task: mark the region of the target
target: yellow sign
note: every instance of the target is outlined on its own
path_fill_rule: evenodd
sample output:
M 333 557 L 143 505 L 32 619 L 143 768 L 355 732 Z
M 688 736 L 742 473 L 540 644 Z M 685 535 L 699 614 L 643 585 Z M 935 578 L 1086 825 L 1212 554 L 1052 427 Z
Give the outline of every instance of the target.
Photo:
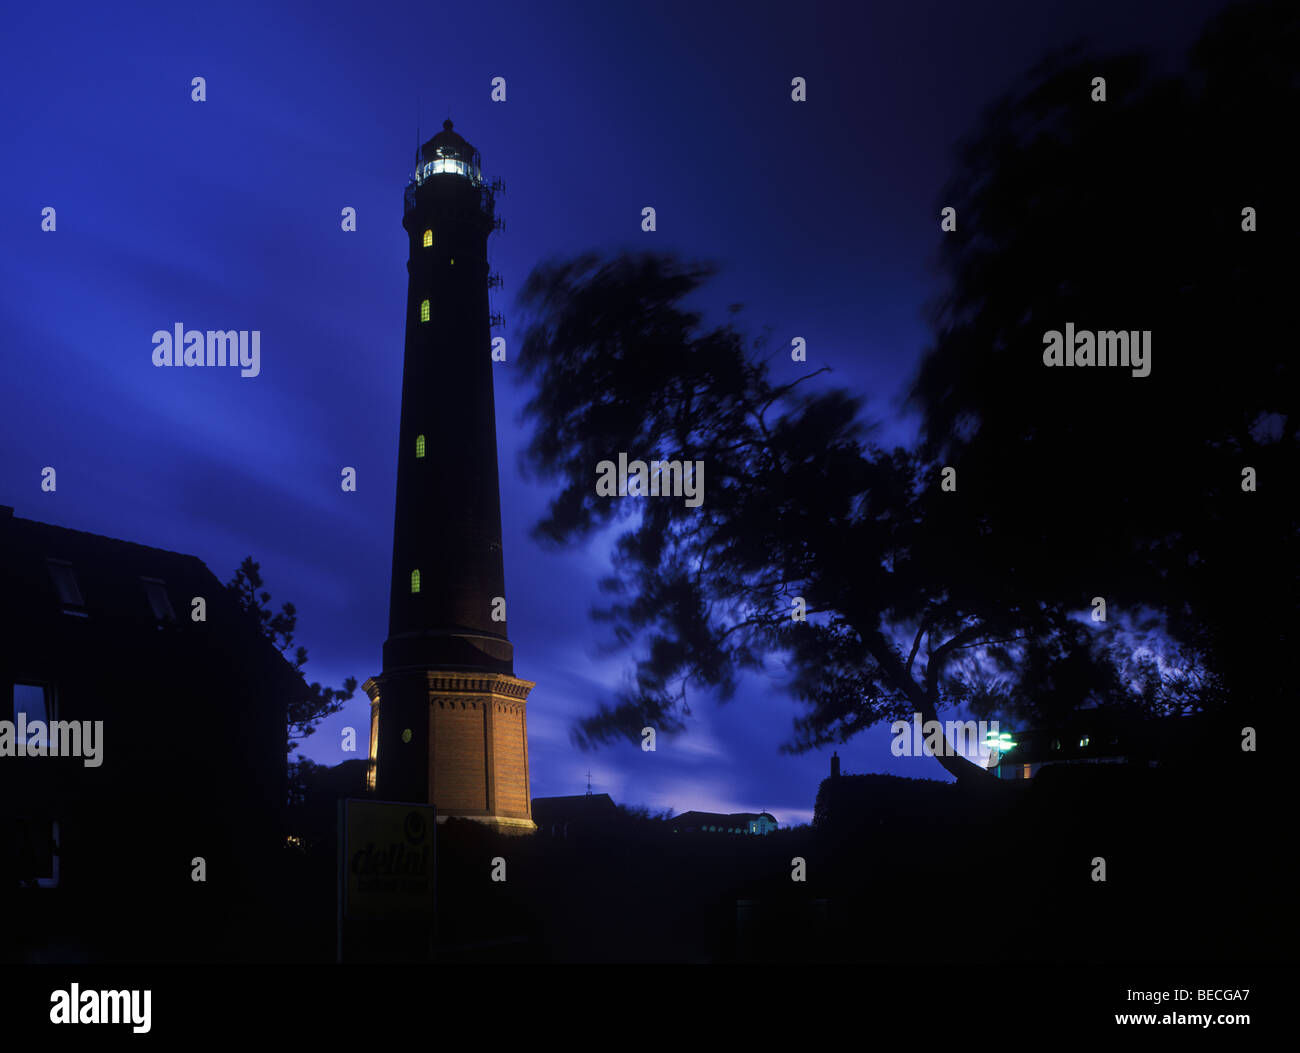
M 430 805 L 354 800 L 343 801 L 343 836 L 340 840 L 344 917 L 348 919 L 392 919 L 433 917 L 435 906 L 435 859 L 436 809 Z

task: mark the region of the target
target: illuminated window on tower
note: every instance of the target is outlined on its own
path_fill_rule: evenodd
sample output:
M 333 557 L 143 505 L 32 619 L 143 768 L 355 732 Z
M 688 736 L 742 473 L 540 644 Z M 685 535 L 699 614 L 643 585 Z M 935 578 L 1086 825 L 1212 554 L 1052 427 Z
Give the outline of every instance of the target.
M 411 591 L 414 595 L 420 592 L 420 571 L 417 569 L 411 573 Z
M 433 233 L 431 229 L 426 229 L 423 234 L 423 247 L 431 247 L 433 243 Z
M 426 444 L 424 435 L 418 435 L 416 441 L 416 455 L 417 459 L 421 459 L 425 457 Z
M 430 300 L 425 300 L 421 302 L 420 313 L 420 320 L 427 323 L 430 319 Z

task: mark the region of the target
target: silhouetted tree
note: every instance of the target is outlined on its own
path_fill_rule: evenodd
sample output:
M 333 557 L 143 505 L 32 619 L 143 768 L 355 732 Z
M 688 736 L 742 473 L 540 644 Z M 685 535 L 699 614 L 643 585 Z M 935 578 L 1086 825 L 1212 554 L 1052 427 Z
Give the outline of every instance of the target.
M 528 279 L 520 299 L 540 314 L 525 336 L 519 364 L 539 384 L 524 413 L 536 423 L 523 459 L 526 470 L 565 481 L 534 533 L 543 541 L 562 545 L 623 519 L 629 524 L 614 548 L 615 574 L 602 584 L 617 599 L 598 616 L 612 624 L 621 645 L 644 639 L 649 653 L 637 665 L 637 688 L 582 722 L 574 735 L 585 746 L 620 735 L 635 739 L 646 724 L 680 731 L 689 682 L 734 694 L 737 672 L 779 655 L 794 669 L 793 689 L 810 705 L 788 750 L 844 739 L 881 720 L 936 717 L 939 709 L 998 688 L 962 658 L 976 649 L 998 661 L 1002 692 L 1015 683 L 1015 665 L 1003 648 L 1013 641 L 1036 652 L 1044 666 L 1089 650 L 1086 634 L 1051 598 L 981 561 L 978 546 L 984 527 L 977 517 L 951 515 L 942 533 L 931 530 L 927 467 L 906 450 L 884 451 L 869 443 L 857 400 L 841 390 L 805 391 L 801 385 L 815 374 L 777 383 L 760 355 L 763 338 L 749 351 L 732 327 L 698 332 L 699 316 L 675 305 L 713 272 L 711 266 L 679 264 L 666 256 L 643 255 L 604 262 L 589 254 L 573 262 L 541 265 Z M 631 459 L 705 461 L 704 503 L 690 508 L 682 497 L 630 501 L 596 495 L 596 465 L 623 452 Z M 984 770 L 954 754 L 938 760 L 959 779 L 986 780 Z M 1107 668 L 1105 654 L 1095 653 L 1095 668 Z M 799 603 L 806 606 L 808 621 L 795 619 Z
M 296 626 L 296 607 L 290 602 L 282 603 L 279 613 L 273 613 L 270 606 L 271 594 L 265 590 L 259 564 L 249 555 L 242 563 L 226 587 L 242 609 L 256 620 L 261 632 L 282 652 L 300 674 L 308 659 L 307 649 L 299 645 L 290 656 Z M 357 682 L 354 677 L 345 678 L 343 689 L 326 688 L 316 681 L 308 684 L 303 677 L 303 690 L 289 700 L 286 736 L 286 752 L 291 752 L 302 739 L 312 734 L 321 720 L 340 711 L 356 690 Z M 290 764 L 291 797 L 304 774 Z
M 1198 45 L 1192 74 L 1156 78 L 1145 59 L 1054 57 L 990 110 L 943 202 L 958 207 L 958 232 L 943 243 L 952 292 L 933 311 L 938 335 L 919 372 L 913 396 L 925 413 L 925 442 L 918 451 L 878 449 L 853 397 L 774 371 L 730 326 L 701 331 L 699 314 L 676 306 L 714 271 L 650 253 L 604 261 L 593 255 L 538 266 L 519 297 L 537 316 L 526 332 L 519 365 L 538 385 L 524 412 L 534 425 L 524 469 L 564 483 L 534 534 L 563 545 L 625 520 L 605 587 L 616 599 L 601 613 L 621 645 L 644 642 L 635 688 L 578 726 L 581 745 L 637 734 L 645 723 L 679 731 L 689 682 L 734 694 L 737 671 L 781 656 L 794 669 L 793 688 L 809 705 L 790 750 L 846 738 L 871 724 L 958 703 L 1049 721 L 1084 704 L 1128 705 L 1168 711 L 1222 701 L 1227 682 L 1247 682 L 1252 640 L 1278 657 L 1295 618 L 1296 528 L 1281 484 L 1294 460 L 1294 369 L 1273 347 L 1286 294 L 1284 190 L 1295 170 L 1274 130 L 1279 112 L 1294 112 L 1293 21 L 1277 4 L 1225 20 Z M 678 499 L 614 500 L 596 494 L 596 465 L 623 452 L 631 459 L 705 461 L 708 485 L 698 509 Z M 1081 330 L 1153 330 L 1151 375 L 1106 368 L 1046 369 L 1043 334 L 1070 322 Z M 1242 232 L 1242 208 L 1253 203 L 1275 224 L 1269 234 Z M 1172 671 L 1138 645 L 1173 633 Z M 1242 493 L 1241 469 L 1254 466 L 1273 492 Z M 938 758 L 960 780 L 985 773 L 956 756 Z M 1107 600 L 1108 624 L 1099 628 L 1085 618 L 1094 596 Z M 1092 76 L 1107 77 L 1108 102 L 1091 102 Z M 940 488 L 942 467 L 958 468 L 956 492 Z M 1285 586 L 1258 597 L 1272 569 Z M 806 602 L 808 622 L 791 618 L 797 599 Z M 1250 618 L 1252 597 L 1269 624 Z
M 1148 683 L 1163 678 L 1175 709 L 1232 700 L 1280 708 L 1289 679 L 1290 639 L 1297 620 L 1297 506 L 1291 494 L 1297 467 L 1297 372 L 1290 346 L 1297 225 L 1292 199 L 1300 168 L 1286 129 L 1300 117 L 1300 16 L 1294 3 L 1269 2 L 1233 7 L 1207 29 L 1182 72 L 1159 76 L 1141 56 L 1099 59 L 1076 49 L 1053 56 L 989 109 L 979 133 L 962 146 L 960 168 L 942 193 L 942 205 L 957 208 L 957 231 L 943 235 L 940 255 L 948 292 L 933 308 L 936 336 L 911 393 L 924 416 L 924 458 L 958 468 L 960 501 L 987 523 L 986 557 L 993 568 L 1013 567 L 1046 596 L 1105 597 L 1112 618 L 1126 614 L 1163 627 L 1183 648 L 1181 671 L 1136 670 Z M 1151 330 L 1150 375 L 1109 367 L 1049 368 L 1043 364 L 1044 334 L 1071 322 L 1079 330 Z M 1107 101 L 1089 100 L 1096 76 L 1106 78 Z M 1258 492 L 1243 492 L 1243 470 L 1256 472 Z M 1246 208 L 1254 208 L 1258 230 L 1244 231 Z

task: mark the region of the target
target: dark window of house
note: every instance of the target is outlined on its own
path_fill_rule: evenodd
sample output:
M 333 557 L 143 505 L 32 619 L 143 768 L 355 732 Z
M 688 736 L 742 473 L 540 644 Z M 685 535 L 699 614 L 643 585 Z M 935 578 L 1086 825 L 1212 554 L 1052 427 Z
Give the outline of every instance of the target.
M 81 610 L 85 605 L 71 564 L 61 560 L 49 559 L 47 564 L 60 599 L 66 611 L 70 608 Z
M 155 617 L 160 622 L 176 620 L 174 612 L 169 600 L 164 582 L 156 579 L 142 579 L 147 596 Z
M 13 687 L 12 719 L 16 724 L 20 713 L 25 714 L 25 724 L 29 728 L 38 721 L 46 726 L 46 730 L 37 735 L 29 735 L 27 742 L 33 745 L 39 742 L 43 746 L 47 744 L 47 725 L 51 717 L 49 702 L 49 691 L 45 685 L 30 683 L 20 683 L 16 682 Z
M 38 816 L 19 816 L 13 826 L 14 840 L 11 850 L 19 884 L 24 886 L 57 887 L 59 883 L 59 855 L 60 834 L 58 821 Z

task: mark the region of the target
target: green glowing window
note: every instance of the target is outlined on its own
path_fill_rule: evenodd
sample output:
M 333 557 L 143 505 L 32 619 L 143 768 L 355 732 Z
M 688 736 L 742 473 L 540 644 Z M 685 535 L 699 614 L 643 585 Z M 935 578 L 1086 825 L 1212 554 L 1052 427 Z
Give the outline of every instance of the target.
M 426 444 L 424 435 L 418 435 L 416 441 L 416 456 L 419 460 L 425 457 Z
M 421 302 L 420 313 L 420 318 L 421 322 L 428 322 L 430 319 L 430 300 L 425 300 Z
M 431 229 L 426 229 L 423 234 L 423 247 L 431 247 L 433 243 L 433 233 Z
M 420 592 L 420 571 L 417 569 L 412 571 L 411 578 L 411 590 L 412 594 L 416 594 Z

